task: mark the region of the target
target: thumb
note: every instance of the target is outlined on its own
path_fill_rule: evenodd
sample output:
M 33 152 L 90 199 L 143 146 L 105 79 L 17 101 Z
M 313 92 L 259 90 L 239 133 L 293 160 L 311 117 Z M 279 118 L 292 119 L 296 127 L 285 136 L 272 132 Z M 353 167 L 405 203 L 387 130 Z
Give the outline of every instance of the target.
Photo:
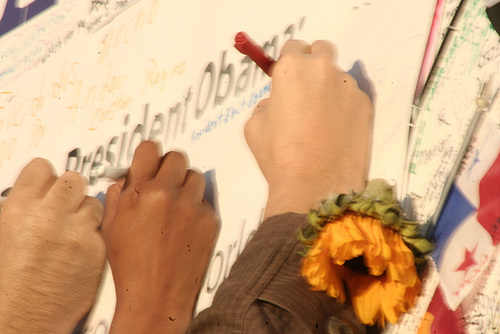
M 259 141 L 262 136 L 263 124 L 270 100 L 267 98 L 260 101 L 255 108 L 251 117 L 246 122 L 244 130 L 245 138 L 249 147 L 253 152 L 255 146 Z

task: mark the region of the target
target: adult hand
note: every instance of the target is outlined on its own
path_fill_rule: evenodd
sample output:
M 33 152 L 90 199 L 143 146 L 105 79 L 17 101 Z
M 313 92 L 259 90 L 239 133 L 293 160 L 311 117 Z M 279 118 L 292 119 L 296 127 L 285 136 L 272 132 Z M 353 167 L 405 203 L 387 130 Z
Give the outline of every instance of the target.
M 359 89 L 356 80 L 337 66 L 337 51 L 332 43 L 325 41 L 318 41 L 310 45 L 300 40 L 293 40 L 286 43 L 282 49 L 280 58 L 274 65 L 272 71 L 272 89 L 270 98 L 262 101 L 257 107 L 245 127 L 246 139 L 269 185 L 269 195 L 265 217 L 289 211 L 303 213 L 307 212 L 332 193 L 358 191 L 364 187 L 368 168 L 372 121 L 372 105 L 367 95 Z
M 147 141 L 140 144 L 136 150 L 127 179 L 110 187 L 107 194 L 105 215 L 103 223 L 103 232 L 116 288 L 117 302 L 115 314 L 111 327 L 111 332 L 122 333 L 183 333 L 191 321 L 196 300 L 205 274 L 218 229 L 218 219 L 214 210 L 203 197 L 205 185 L 205 180 L 202 174 L 187 169 L 187 162 L 185 156 L 176 152 L 167 153 L 164 157 L 159 157 L 159 147 L 153 142 Z
M 35 159 L 24 168 L 5 202 L 0 215 L 0 333 L 70 333 L 81 319 L 90 309 L 96 297 L 105 261 L 105 248 L 103 240 L 98 229 L 103 215 L 103 205 L 96 199 L 85 195 L 87 183 L 83 176 L 74 172 L 67 172 L 58 178 L 49 162 L 42 159 Z

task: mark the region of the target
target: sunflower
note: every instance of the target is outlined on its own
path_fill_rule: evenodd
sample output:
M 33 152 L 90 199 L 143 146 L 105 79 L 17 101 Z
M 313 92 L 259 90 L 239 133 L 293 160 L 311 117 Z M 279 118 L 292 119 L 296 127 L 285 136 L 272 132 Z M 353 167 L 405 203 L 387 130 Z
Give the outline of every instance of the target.
M 302 239 L 307 247 L 301 265 L 301 273 L 313 291 L 324 291 L 329 295 L 343 303 L 347 300 L 352 304 L 354 311 L 359 320 L 368 325 L 378 323 L 379 327 L 385 327 L 385 322 L 396 323 L 402 313 L 407 311 L 413 304 L 421 288 L 422 284 L 417 274 L 416 263 L 423 263 L 427 254 L 433 249 L 433 245 L 418 234 L 418 227 L 416 223 L 405 220 L 403 211 L 395 200 L 390 186 L 386 183 L 375 179 L 362 194 L 340 195 L 323 202 L 319 209 L 310 213 L 309 218 L 312 225 L 302 233 Z

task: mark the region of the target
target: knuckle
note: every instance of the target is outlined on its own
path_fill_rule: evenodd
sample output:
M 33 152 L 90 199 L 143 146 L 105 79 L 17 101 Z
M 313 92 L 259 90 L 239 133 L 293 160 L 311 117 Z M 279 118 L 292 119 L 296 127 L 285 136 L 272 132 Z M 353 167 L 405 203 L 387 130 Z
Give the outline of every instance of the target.
M 48 160 L 38 157 L 31 160 L 32 161 L 28 164 L 31 165 L 35 166 L 38 168 L 47 169 L 51 169 L 51 164 Z
M 135 203 L 141 200 L 141 199 L 144 195 L 143 194 L 144 189 L 143 188 L 142 183 L 137 183 L 129 185 L 127 188 L 126 187 L 123 191 L 120 196 L 120 201 L 123 201 L 125 206 L 131 206 L 136 205 L 133 203 Z
M 186 158 L 184 154 L 178 151 L 171 151 L 167 153 L 167 155 L 169 159 L 173 159 L 182 161 L 186 161 Z
M 104 211 L 104 207 L 103 205 L 97 198 L 93 197 L 87 197 L 85 203 L 88 207 L 88 219 L 96 223 L 100 223 L 102 219 Z
M 197 185 L 203 186 L 203 188 L 206 184 L 206 180 L 204 174 L 196 170 L 190 169 L 188 171 L 189 179 L 190 177 L 190 182 L 192 182 Z
M 11 225 L 13 220 L 9 218 L 12 217 L 21 217 L 25 214 L 25 210 L 20 206 L 22 205 L 17 205 L 17 203 L 7 200 L 4 205 L 4 206 L 1 210 L 1 218 L 5 218 L 5 222 L 7 222 L 3 225 Z M 4 227 L 2 225 L 0 228 Z
M 179 196 L 177 188 L 171 187 L 155 187 L 148 191 L 145 197 L 145 201 L 152 204 L 157 203 L 163 203 L 167 204 L 179 199 Z
M 158 147 L 158 144 L 153 141 L 149 140 L 144 140 L 146 141 L 141 142 L 140 146 L 143 148 L 154 149 L 155 151 Z
M 122 189 L 122 185 L 119 183 L 114 183 L 108 188 L 107 193 L 108 194 L 118 195 L 121 191 Z
M 53 206 L 44 205 L 40 206 L 38 211 L 33 218 L 33 222 L 38 222 L 36 226 L 44 232 L 49 232 L 58 227 L 58 223 L 62 216 L 56 212 L 56 210 Z
M 164 157 L 164 162 L 162 163 L 172 164 L 174 165 L 187 167 L 189 162 L 187 156 L 183 153 L 179 151 L 171 151 L 167 153 L 166 153 Z
M 275 64 L 275 68 L 273 74 L 273 79 L 276 74 L 293 74 L 298 64 L 302 61 L 303 57 L 301 54 L 295 53 L 288 53 L 281 56 L 280 57 L 279 61 Z
M 290 53 L 291 50 L 306 50 L 310 48 L 309 43 L 302 39 L 289 39 L 283 46 L 281 50 L 281 55 Z
M 23 169 L 23 173 L 35 173 L 41 178 L 47 179 L 53 176 L 55 173 L 53 166 L 48 160 L 41 158 L 35 158 L 29 162 Z
M 101 201 L 95 197 L 91 196 L 87 196 L 86 199 L 86 204 L 90 206 L 91 210 L 100 213 L 98 212 L 103 212 L 104 208 L 104 207 Z
M 335 70 L 336 70 L 336 67 L 330 55 L 323 54 L 313 57 L 314 61 L 314 65 L 319 73 L 326 73 L 324 74 L 330 73 Z
M 146 141 L 142 141 L 136 149 L 135 152 L 138 152 L 143 151 L 147 153 L 154 154 L 158 154 L 159 150 L 160 151 L 160 144 L 150 140 L 144 140 Z
M 60 177 L 63 182 L 67 183 L 72 190 L 74 186 L 78 190 L 85 188 L 88 184 L 87 180 L 80 173 L 73 171 L 67 171 Z
M 313 47 L 316 46 L 320 45 L 325 46 L 330 48 L 334 51 L 336 52 L 337 51 L 337 47 L 335 43 L 329 40 L 321 39 L 313 42 L 311 46 Z

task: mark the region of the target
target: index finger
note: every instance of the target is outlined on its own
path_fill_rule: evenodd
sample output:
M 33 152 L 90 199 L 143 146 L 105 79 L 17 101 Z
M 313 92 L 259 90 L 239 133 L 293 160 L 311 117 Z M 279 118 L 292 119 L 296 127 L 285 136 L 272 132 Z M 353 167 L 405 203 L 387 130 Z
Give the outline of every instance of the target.
M 20 195 L 32 197 L 36 198 L 40 198 L 44 196 L 57 179 L 54 168 L 50 162 L 41 158 L 35 158 L 23 168 L 14 185 L 9 195 L 12 198 Z
M 282 48 L 280 52 L 280 57 L 281 57 L 288 54 L 296 53 L 303 54 L 307 54 L 311 53 L 311 47 L 308 43 L 303 40 L 288 40 Z
M 128 173 L 123 189 L 126 189 L 132 182 L 153 179 L 157 172 L 161 162 L 160 152 L 161 150 L 160 144 L 152 141 L 142 141 L 135 150 L 131 166 Z

